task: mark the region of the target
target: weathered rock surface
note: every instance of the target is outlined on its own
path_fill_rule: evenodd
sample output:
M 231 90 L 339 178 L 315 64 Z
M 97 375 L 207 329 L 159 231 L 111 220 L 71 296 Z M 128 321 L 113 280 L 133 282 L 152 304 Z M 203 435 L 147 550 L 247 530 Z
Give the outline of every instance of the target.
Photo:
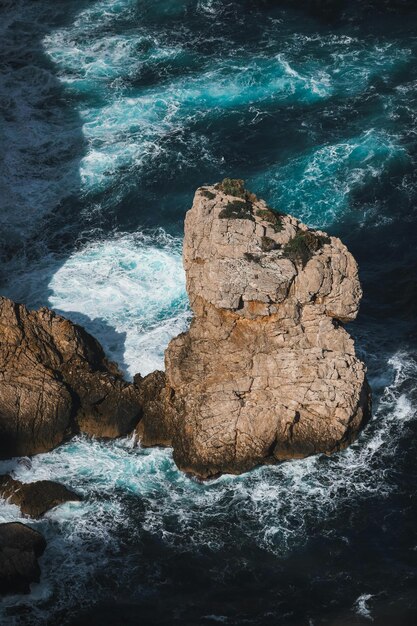
M 30 483 L 23 483 L 7 475 L 0 475 L 0 496 L 12 503 L 19 506 L 23 514 L 34 518 L 38 518 L 51 509 L 59 505 L 69 501 L 80 501 L 81 499 L 79 495 L 68 489 L 62 484 L 47 480 L 38 481 Z
M 133 430 L 140 416 L 138 390 L 135 386 L 124 381 L 116 365 L 106 360 L 100 344 L 79 326 L 45 308 L 31 312 L 24 306 L 3 297 L 0 301 L 0 458 L 22 455 L 29 455 L 50 450 L 74 433 L 81 432 L 100 437 L 111 438 L 124 435 Z
M 172 446 L 173 434 L 170 422 L 166 418 L 166 382 L 165 373 L 161 371 L 155 371 L 143 378 L 138 373 L 133 380 L 140 390 L 140 401 L 142 408 L 141 419 L 136 428 L 136 434 L 144 447 L 151 447 L 156 445 L 165 447 Z
M 172 340 L 166 352 L 166 387 L 158 390 L 159 422 L 154 421 L 155 405 L 148 411 L 154 418 L 142 422 L 140 429 L 143 442 L 151 444 L 173 442 L 175 462 L 182 469 L 204 478 L 224 472 L 240 473 L 259 464 L 303 457 L 320 452 L 331 453 L 348 446 L 370 415 L 370 396 L 363 363 L 356 358 L 353 340 L 341 325 L 356 318 L 361 294 L 356 261 L 339 239 L 308 228 L 293 217 L 272 212 L 264 202 L 247 193 L 239 181 L 225 181 L 222 185 L 199 189 L 185 221 L 184 260 L 189 298 L 194 315 L 189 331 Z
M 40 569 L 38 563 L 38 559 L 43 553 L 46 546 L 46 542 L 41 534 L 25 525 L 17 522 L 0 524 L 0 594 L 21 593 L 29 593 L 31 582 L 39 582 L 40 576 Z

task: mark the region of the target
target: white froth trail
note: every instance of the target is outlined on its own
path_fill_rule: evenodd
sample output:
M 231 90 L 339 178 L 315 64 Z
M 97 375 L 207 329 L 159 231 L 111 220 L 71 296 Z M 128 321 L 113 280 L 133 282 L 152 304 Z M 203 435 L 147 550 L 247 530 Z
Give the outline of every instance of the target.
M 250 181 L 253 187 L 270 188 L 270 194 L 278 199 L 278 208 L 282 208 L 289 213 L 295 215 L 310 225 L 320 228 L 329 227 L 351 211 L 351 200 L 354 193 L 359 191 L 372 181 L 379 181 L 392 165 L 409 164 L 409 156 L 398 138 L 384 131 L 371 128 L 360 135 L 341 142 L 321 146 L 300 157 L 297 157 L 282 165 L 274 166 Z M 369 217 L 367 211 L 363 211 L 363 221 Z M 381 216 L 373 216 L 381 222 Z

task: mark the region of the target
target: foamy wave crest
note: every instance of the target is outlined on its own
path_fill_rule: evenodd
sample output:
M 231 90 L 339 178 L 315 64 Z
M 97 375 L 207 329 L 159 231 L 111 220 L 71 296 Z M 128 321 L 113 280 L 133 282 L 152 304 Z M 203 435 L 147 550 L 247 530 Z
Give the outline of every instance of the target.
M 323 146 L 304 156 L 292 159 L 289 163 L 272 168 L 252 181 L 253 186 L 265 188 L 276 200 L 281 209 L 297 216 L 312 226 L 327 227 L 348 213 L 354 194 L 364 188 L 369 184 L 378 180 L 393 166 L 406 166 L 410 163 L 408 154 L 395 138 L 384 132 L 371 129 L 361 135 L 342 142 Z
M 189 318 L 189 313 L 181 255 L 181 240 L 169 236 L 161 229 L 153 235 L 137 234 L 118 235 L 112 238 L 93 242 L 74 252 L 54 274 L 49 285 L 50 292 L 49 301 L 50 306 L 82 325 L 102 343 L 108 355 L 132 376 L 136 373 L 146 374 L 155 369 L 163 368 L 163 353 L 170 339 L 185 329 Z
M 354 608 L 356 613 L 361 616 L 368 620 L 373 621 L 372 615 L 370 610 L 368 606 L 369 601 L 373 598 L 373 594 L 367 594 L 365 593 L 358 597 L 355 603 Z

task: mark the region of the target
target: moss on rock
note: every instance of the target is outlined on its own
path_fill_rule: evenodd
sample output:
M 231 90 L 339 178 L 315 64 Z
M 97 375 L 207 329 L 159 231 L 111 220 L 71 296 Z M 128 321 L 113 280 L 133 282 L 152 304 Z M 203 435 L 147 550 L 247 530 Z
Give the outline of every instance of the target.
M 278 249 L 280 246 L 275 240 L 269 237 L 265 236 L 264 235 L 261 239 L 261 248 L 263 252 L 269 252 Z
M 330 242 L 330 238 L 320 235 L 313 231 L 308 230 L 306 231 L 299 230 L 296 234 L 284 247 L 284 254 L 295 263 L 301 263 L 302 267 L 304 267 L 316 252 L 324 245 Z
M 248 219 L 254 221 L 252 204 L 247 201 L 234 200 L 236 201 L 229 202 L 219 213 L 219 217 L 223 219 Z
M 229 195 L 242 198 L 246 198 L 246 191 L 244 185 L 244 180 L 238 179 L 225 178 L 222 182 L 216 185 L 216 189 L 221 191 L 226 194 Z
M 206 198 L 210 200 L 214 199 L 217 196 L 212 192 L 207 189 L 203 188 L 201 190 L 201 194 Z
M 237 179 L 225 178 L 223 181 L 215 186 L 215 189 L 221 191 L 225 194 L 244 199 L 248 202 L 257 202 L 257 196 L 253 193 L 246 190 L 244 185 L 245 181 L 241 179 Z
M 257 216 L 263 220 L 270 223 L 273 228 L 275 232 L 279 232 L 282 230 L 283 226 L 282 220 L 283 214 L 273 209 L 259 209 L 257 212 Z

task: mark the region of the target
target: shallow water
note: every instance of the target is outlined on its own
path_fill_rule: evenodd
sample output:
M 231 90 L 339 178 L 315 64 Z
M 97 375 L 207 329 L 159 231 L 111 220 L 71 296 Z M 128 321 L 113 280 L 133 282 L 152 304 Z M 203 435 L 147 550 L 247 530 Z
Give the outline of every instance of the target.
M 41 561 L 43 578 L 28 597 L 8 597 L 0 604 L 0 618 L 6 624 L 303 624 L 417 624 L 416 448 L 417 310 L 416 148 L 417 12 L 412 2 L 308 2 L 147 0 L 52 1 L 5 0 L 0 7 L 0 127 L 3 164 L 0 173 L 1 292 L 31 306 L 48 305 L 83 325 L 98 338 L 128 376 L 163 367 L 163 352 L 170 338 L 185 329 L 190 318 L 181 261 L 183 218 L 197 186 L 229 175 L 246 178 L 247 186 L 274 206 L 342 237 L 359 261 L 365 296 L 358 321 L 349 326 L 367 366 L 374 395 L 374 418 L 353 447 L 330 458 L 321 456 L 200 484 L 178 473 L 169 450 L 141 450 L 129 439 L 105 443 L 78 438 L 29 462 L 13 459 L 0 467 L 25 481 L 50 477 L 78 490 L 86 500 L 58 508 L 32 524 L 46 535 L 49 544 Z M 20 519 L 16 506 L 0 504 L 1 520 Z

